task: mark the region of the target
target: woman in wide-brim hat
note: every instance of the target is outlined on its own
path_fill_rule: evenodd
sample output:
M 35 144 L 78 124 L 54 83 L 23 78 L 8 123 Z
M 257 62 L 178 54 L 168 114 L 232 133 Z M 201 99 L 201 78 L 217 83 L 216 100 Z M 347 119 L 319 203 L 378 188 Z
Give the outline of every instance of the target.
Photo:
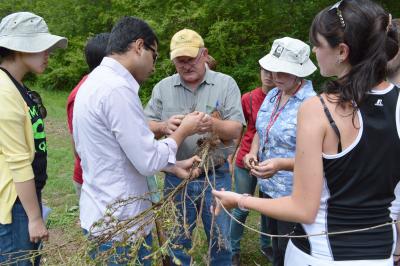
M 250 170 L 250 174 L 258 178 L 261 197 L 270 198 L 278 198 L 290 195 L 292 191 L 293 181 L 293 172 L 296 142 L 297 120 L 297 112 L 303 101 L 315 95 L 312 82 L 303 78 L 312 74 L 317 69 L 309 58 L 310 52 L 310 47 L 302 41 L 288 37 L 274 40 L 270 53 L 259 60 L 261 67 L 271 72 L 276 87 L 269 92 L 259 110 L 256 122 L 256 132 L 251 150 L 243 159 L 246 167 Z M 288 238 L 272 238 L 273 266 L 283 265 L 286 247 L 288 242 Z M 293 230 L 294 224 L 268 217 L 267 222 L 267 231 L 273 235 L 280 234 L 288 234 Z M 261 162 L 257 165 L 253 162 Z
M 28 265 L 32 263 L 30 258 L 27 259 L 27 251 L 37 250 L 40 242 L 48 239 L 48 232 L 42 217 L 41 204 L 41 191 L 45 184 L 47 177 L 46 169 L 47 165 L 47 146 L 43 120 L 47 114 L 39 94 L 27 88 L 22 82 L 27 73 L 41 74 L 46 69 L 50 50 L 57 47 L 66 48 L 67 44 L 66 38 L 50 34 L 43 18 L 28 12 L 17 12 L 2 18 L 0 25 L 0 105 L 2 109 L 0 113 L 0 263 L 15 263 L 18 259 L 18 265 Z M 40 255 L 33 260 L 35 265 L 39 265 Z

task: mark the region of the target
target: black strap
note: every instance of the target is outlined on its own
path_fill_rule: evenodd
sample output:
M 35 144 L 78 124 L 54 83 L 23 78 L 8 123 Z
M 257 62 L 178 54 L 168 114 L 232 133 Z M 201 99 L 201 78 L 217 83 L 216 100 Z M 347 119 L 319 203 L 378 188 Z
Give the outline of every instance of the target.
M 319 94 L 319 98 L 323 106 L 324 110 L 324 112 L 331 126 L 338 138 L 338 152 L 339 154 L 342 150 L 341 137 L 340 132 L 335 122 L 332 117 L 330 112 L 326 105 L 326 104 L 322 96 L 320 95 Z

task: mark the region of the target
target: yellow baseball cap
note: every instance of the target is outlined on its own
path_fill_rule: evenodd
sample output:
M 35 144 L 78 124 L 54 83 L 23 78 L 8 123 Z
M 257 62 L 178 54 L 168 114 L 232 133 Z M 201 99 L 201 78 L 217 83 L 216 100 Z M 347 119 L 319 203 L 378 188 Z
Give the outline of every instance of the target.
M 204 42 L 201 36 L 196 32 L 192 30 L 188 29 L 184 29 L 179 31 L 172 37 L 170 45 L 170 59 L 172 60 L 177 57 L 182 56 L 197 57 L 199 49 L 200 48 L 204 47 Z

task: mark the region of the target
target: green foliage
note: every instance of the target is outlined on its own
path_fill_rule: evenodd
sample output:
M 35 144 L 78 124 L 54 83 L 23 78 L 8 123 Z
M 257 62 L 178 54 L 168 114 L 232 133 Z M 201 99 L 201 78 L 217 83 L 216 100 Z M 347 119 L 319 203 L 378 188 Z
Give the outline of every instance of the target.
M 71 90 L 88 70 L 83 55 L 83 48 L 87 39 L 97 33 L 110 31 L 114 23 L 123 16 L 132 15 L 145 19 L 154 29 L 160 40 L 159 54 L 160 58 L 156 65 L 157 70 L 151 78 L 143 85 L 140 94 L 141 98 L 145 103 L 149 99 L 153 86 L 163 78 L 176 72 L 169 59 L 169 41 L 174 33 L 183 28 L 192 28 L 202 35 L 210 52 L 218 61 L 217 69 L 234 77 L 243 92 L 248 91 L 259 84 L 259 69 L 258 60 L 268 52 L 274 39 L 286 36 L 290 36 L 308 42 L 308 30 L 314 16 L 324 7 L 333 4 L 333 0 L 255 0 L 251 1 L 227 0 L 211 0 L 201 1 L 179 0 L 62 0 L 9 0 L 0 2 L 0 17 L 12 12 L 28 10 L 43 16 L 48 24 L 52 33 L 65 36 L 69 39 L 69 48 L 65 51 L 59 51 L 55 53 L 45 74 L 31 80 L 38 87 L 53 90 Z M 397 0 L 378 1 L 396 17 L 400 17 L 400 6 Z M 323 81 L 318 72 L 310 76 L 317 88 Z

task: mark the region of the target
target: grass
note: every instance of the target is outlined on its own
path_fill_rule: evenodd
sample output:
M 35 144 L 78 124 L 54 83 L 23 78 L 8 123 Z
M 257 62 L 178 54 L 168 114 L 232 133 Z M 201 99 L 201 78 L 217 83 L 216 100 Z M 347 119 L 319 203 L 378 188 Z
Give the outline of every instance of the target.
M 47 206 L 52 207 L 52 212 L 49 217 L 50 238 L 49 242 L 45 244 L 45 249 L 50 249 L 54 247 L 61 247 L 42 258 L 43 265 L 53 265 L 68 264 L 72 265 L 85 264 L 81 261 L 76 261 L 71 263 L 71 259 L 75 253 L 80 247 L 75 243 L 85 243 L 78 222 L 79 212 L 77 208 L 78 203 L 72 182 L 73 166 L 74 161 L 69 132 L 67 131 L 66 114 L 66 102 L 69 92 L 63 92 L 42 90 L 38 90 L 41 95 L 48 112 L 48 116 L 45 121 L 48 145 L 48 180 L 43 193 L 43 200 Z M 242 241 L 242 265 L 268 265 L 259 250 L 259 235 L 246 229 Z M 204 265 L 204 258 L 207 253 L 207 241 L 201 227 L 199 231 L 201 240 L 195 249 L 195 259 L 198 265 Z M 251 212 L 246 224 L 254 228 L 260 228 L 259 216 L 257 213 Z M 74 241 L 75 245 L 67 244 L 65 244 Z

